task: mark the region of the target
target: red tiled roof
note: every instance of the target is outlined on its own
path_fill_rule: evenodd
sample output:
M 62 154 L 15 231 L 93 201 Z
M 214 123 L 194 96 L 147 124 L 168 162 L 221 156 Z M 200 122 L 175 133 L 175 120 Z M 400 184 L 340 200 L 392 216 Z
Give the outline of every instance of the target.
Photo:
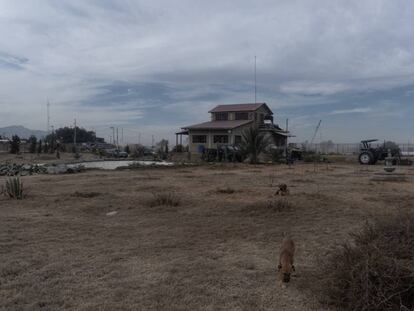
M 250 123 L 254 121 L 250 120 L 231 120 L 229 121 L 211 121 L 193 125 L 185 127 L 182 128 L 185 129 L 222 129 L 224 130 L 229 129 L 233 129 Z
M 244 111 L 254 111 L 258 109 L 265 104 L 265 108 L 271 113 L 272 113 L 270 109 L 266 104 L 267 103 L 248 103 L 246 104 L 240 104 L 220 105 L 216 106 L 216 107 L 209 111 L 210 112 L 225 112 Z

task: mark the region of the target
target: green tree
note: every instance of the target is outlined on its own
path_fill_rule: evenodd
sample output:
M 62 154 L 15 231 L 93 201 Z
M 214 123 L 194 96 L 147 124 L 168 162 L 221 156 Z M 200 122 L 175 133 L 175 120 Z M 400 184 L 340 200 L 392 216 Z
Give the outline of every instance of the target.
M 161 140 L 161 141 L 156 144 L 157 152 L 159 157 L 164 160 L 167 158 L 168 154 L 168 140 L 164 139 Z
M 20 152 L 20 145 L 21 141 L 18 135 L 13 135 L 11 140 L 10 141 L 10 153 L 17 154 Z
M 43 147 L 43 153 L 48 153 L 49 149 L 49 143 L 46 141 L 45 140 Z
M 42 152 L 42 140 L 40 139 L 38 143 L 37 150 L 37 154 L 41 154 Z
M 130 149 L 129 145 L 126 145 L 124 148 L 124 152 L 128 153 L 129 155 L 130 153 Z
M 59 128 L 54 131 L 54 133 L 50 134 L 46 137 L 46 140 L 51 141 L 54 139 L 58 139 L 61 143 L 73 143 L 74 141 L 74 128 L 66 127 L 62 127 L 64 128 Z M 96 136 L 95 132 L 91 131 L 87 131 L 86 129 L 82 128 L 76 127 L 76 142 L 79 143 L 100 141 L 100 139 L 96 137 Z
M 36 136 L 32 135 L 31 135 L 28 140 L 29 146 L 29 152 L 31 153 L 35 153 L 36 151 L 37 140 Z
M 249 127 L 251 128 L 245 130 L 242 134 L 242 138 L 241 149 L 244 156 L 249 157 L 250 161 L 250 164 L 257 164 L 259 155 L 262 153 L 268 144 L 268 139 L 266 139 L 262 132 L 260 132 L 258 128 L 254 127 Z

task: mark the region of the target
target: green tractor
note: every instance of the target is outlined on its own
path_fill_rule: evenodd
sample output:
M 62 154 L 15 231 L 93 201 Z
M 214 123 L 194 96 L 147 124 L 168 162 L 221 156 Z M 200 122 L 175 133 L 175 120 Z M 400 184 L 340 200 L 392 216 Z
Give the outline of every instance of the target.
M 378 141 L 377 139 L 370 139 L 368 140 L 362 140 L 361 143 L 359 158 L 359 163 L 363 165 L 374 165 L 377 161 L 381 161 L 385 159 L 388 155 L 388 151 L 390 151 L 392 157 L 395 159 L 393 165 L 395 165 L 401 161 L 401 152 L 398 146 L 394 143 L 388 142 L 376 147 L 372 147 L 370 143 Z

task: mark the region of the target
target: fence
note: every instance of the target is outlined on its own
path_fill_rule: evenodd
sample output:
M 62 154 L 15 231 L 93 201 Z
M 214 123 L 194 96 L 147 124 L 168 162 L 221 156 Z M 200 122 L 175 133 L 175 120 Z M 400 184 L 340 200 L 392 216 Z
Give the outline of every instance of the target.
M 322 143 L 323 144 L 302 144 L 302 148 L 305 150 L 312 151 L 323 154 L 358 154 L 360 149 L 361 145 L 360 143 L 340 143 L 336 144 L 334 143 L 330 144 L 326 144 Z M 414 155 L 414 143 L 397 143 L 403 155 Z M 382 145 L 382 143 L 373 143 L 371 147 L 377 147 Z

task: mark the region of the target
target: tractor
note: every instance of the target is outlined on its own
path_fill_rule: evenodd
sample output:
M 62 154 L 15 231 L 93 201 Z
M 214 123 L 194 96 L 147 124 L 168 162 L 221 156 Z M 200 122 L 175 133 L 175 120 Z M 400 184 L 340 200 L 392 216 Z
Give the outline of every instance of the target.
M 373 147 L 371 145 L 372 142 L 379 141 L 376 139 L 371 139 L 367 140 L 362 140 L 360 149 L 359 160 L 360 164 L 365 165 L 374 165 L 377 161 L 381 161 L 385 159 L 388 155 L 388 151 L 390 151 L 391 155 L 394 159 L 395 163 L 392 163 L 395 165 L 401 161 L 401 153 L 399 148 L 393 144 L 389 146 L 384 142 L 381 146 Z

